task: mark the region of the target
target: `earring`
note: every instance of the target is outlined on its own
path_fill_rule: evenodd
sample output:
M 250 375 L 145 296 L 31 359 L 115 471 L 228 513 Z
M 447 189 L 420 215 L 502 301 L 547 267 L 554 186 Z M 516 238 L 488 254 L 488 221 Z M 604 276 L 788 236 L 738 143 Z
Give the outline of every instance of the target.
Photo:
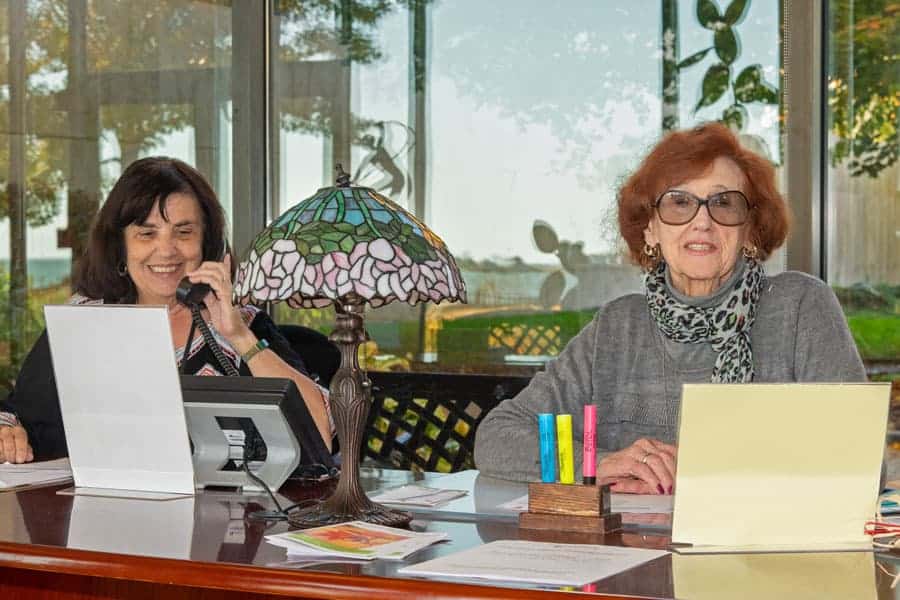
M 742 252 L 743 256 L 748 259 L 754 260 L 758 259 L 759 252 L 757 246 L 751 244 L 748 248 L 748 246 L 743 247 Z
M 654 262 L 658 261 L 660 257 L 661 250 L 659 244 L 652 246 L 646 242 L 643 249 L 644 254 L 650 258 Z
M 117 272 L 120 277 L 126 277 L 128 273 L 127 266 L 123 261 L 120 261 L 117 266 Z

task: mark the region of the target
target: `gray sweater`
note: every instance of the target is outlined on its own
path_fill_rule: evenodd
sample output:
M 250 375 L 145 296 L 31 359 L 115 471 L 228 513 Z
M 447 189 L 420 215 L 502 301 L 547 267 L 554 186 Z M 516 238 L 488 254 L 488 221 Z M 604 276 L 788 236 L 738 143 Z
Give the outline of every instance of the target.
M 682 383 L 710 382 L 716 354 L 704 344 L 696 344 L 690 349 L 664 338 L 648 311 L 645 295 L 631 294 L 614 300 L 601 309 L 594 318 L 543 371 L 537 373 L 527 388 L 513 398 L 504 401 L 488 414 L 477 430 L 474 461 L 483 473 L 507 479 L 530 481 L 539 478 L 539 454 L 537 420 L 538 413 L 572 413 L 576 478 L 580 472 L 582 456 L 582 405 L 593 402 L 598 408 L 597 446 L 599 459 L 606 453 L 623 449 L 643 436 L 671 443 L 675 442 Z M 767 278 L 760 296 L 751 335 L 756 382 L 857 382 L 866 380 L 864 368 L 835 295 L 824 282 L 800 272 L 786 272 Z

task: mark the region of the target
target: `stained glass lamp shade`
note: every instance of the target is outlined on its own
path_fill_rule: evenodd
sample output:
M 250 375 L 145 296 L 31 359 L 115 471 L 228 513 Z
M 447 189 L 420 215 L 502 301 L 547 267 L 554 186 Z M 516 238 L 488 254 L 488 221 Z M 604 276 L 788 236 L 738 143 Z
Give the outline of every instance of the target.
M 370 383 L 358 364 L 357 347 L 367 339 L 362 321 L 365 304 L 377 307 L 395 301 L 416 302 L 466 301 L 466 290 L 457 265 L 443 241 L 418 219 L 392 201 L 369 188 L 350 186 L 349 176 L 338 167 L 338 185 L 318 190 L 314 195 L 286 211 L 256 237 L 238 271 L 234 290 L 242 303 L 285 301 L 294 308 L 335 306 L 337 326 L 330 338 L 341 350 L 341 366 L 331 382 L 330 400 L 343 459 L 341 476 L 335 492 L 324 504 L 290 517 L 294 525 L 309 526 L 357 520 L 400 526 L 410 521 L 410 515 L 385 508 L 367 499 L 359 484 L 358 467 L 363 431 L 371 404 Z

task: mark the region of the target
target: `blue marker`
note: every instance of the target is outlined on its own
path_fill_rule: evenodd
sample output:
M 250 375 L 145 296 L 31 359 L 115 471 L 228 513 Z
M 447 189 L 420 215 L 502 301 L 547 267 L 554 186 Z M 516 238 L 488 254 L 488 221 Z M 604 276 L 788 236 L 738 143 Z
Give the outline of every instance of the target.
M 542 413 L 538 415 L 539 425 L 541 476 L 542 482 L 549 483 L 554 483 L 556 480 L 556 462 L 557 458 L 556 445 L 555 416 L 550 413 Z

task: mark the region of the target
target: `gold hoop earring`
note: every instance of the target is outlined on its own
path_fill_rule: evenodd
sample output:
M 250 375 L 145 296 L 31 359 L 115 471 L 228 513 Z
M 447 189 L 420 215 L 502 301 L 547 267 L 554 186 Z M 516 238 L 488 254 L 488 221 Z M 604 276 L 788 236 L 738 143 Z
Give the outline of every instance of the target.
M 743 256 L 748 259 L 757 260 L 759 255 L 759 251 L 756 245 L 750 245 L 749 247 L 747 246 L 743 247 L 742 252 Z
M 652 246 L 646 242 L 643 249 L 644 254 L 648 257 L 654 262 L 658 261 L 660 257 L 661 252 L 659 244 Z

